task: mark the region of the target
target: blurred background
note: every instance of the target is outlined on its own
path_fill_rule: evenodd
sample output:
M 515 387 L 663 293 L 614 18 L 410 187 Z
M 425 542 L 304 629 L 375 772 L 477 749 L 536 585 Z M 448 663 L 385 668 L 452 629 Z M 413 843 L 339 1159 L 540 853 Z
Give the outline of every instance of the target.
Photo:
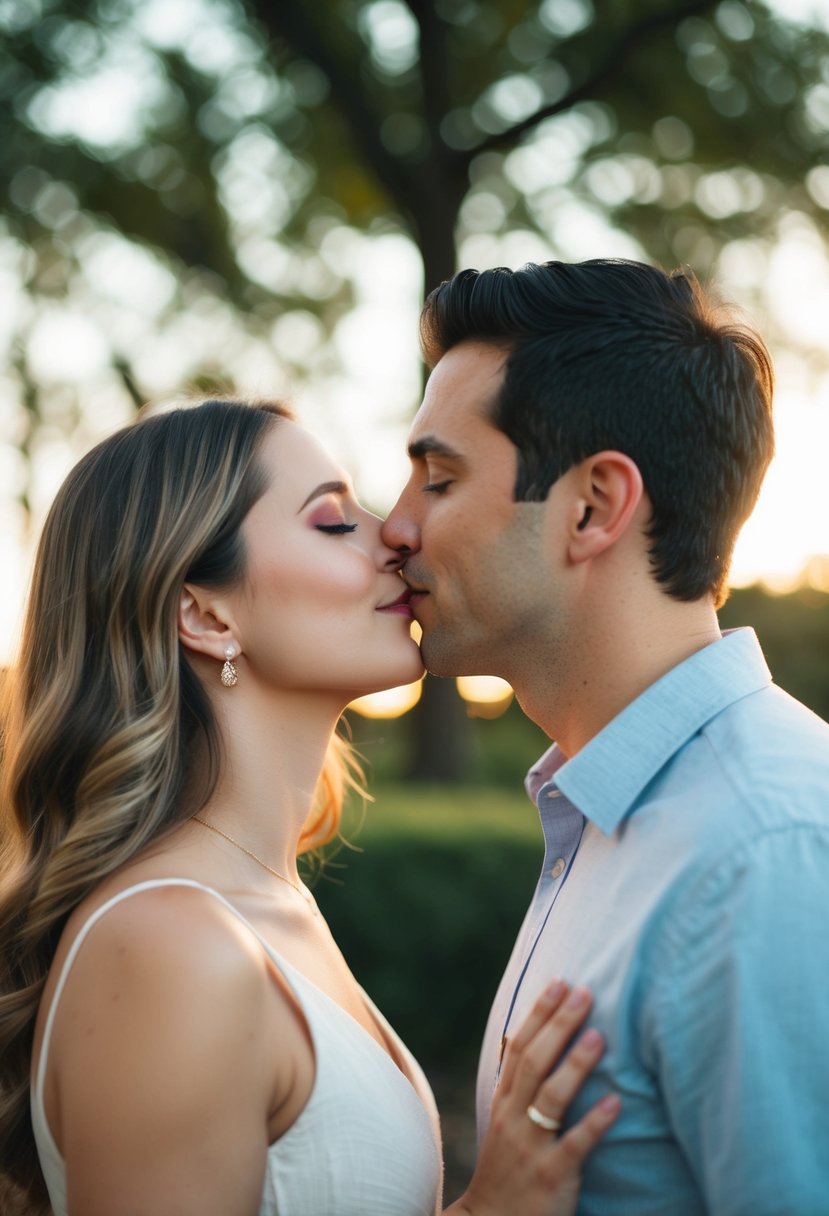
M 404 434 L 423 387 L 415 327 L 423 293 L 459 268 L 614 255 L 688 266 L 742 310 L 767 338 L 776 363 L 778 455 L 738 548 L 723 624 L 754 624 L 779 684 L 829 717 L 829 522 L 826 469 L 829 442 L 829 2 L 710 0 L 18 0 L 0 0 L 0 663 L 12 661 L 33 542 L 57 485 L 79 454 L 149 401 L 162 404 L 194 391 L 287 398 L 354 475 L 358 494 L 381 514 L 405 478 Z M 540 862 L 538 823 L 521 790 L 522 774 L 546 744 L 498 682 L 428 681 L 360 706 L 348 716 L 373 776 L 374 806 L 353 809 L 343 845 L 317 878 L 317 891 L 359 977 L 426 1065 L 444 1106 L 451 1199 L 473 1154 L 470 1085 L 484 1017 Z

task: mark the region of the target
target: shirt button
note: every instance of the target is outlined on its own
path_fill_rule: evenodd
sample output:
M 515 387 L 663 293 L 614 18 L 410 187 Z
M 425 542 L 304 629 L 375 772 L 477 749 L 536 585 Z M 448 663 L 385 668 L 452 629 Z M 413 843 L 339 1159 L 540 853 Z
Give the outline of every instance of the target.
M 553 878 L 556 879 L 565 871 L 566 863 L 564 858 L 559 857 L 552 866 L 551 873 Z

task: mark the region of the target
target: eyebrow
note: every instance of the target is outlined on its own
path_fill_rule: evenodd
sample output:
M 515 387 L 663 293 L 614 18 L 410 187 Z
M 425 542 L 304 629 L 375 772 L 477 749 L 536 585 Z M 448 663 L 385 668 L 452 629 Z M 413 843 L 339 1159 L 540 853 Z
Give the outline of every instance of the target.
M 427 435 L 422 438 L 409 444 L 408 449 L 409 456 L 412 460 L 421 459 L 429 455 L 434 455 L 457 461 L 462 463 L 464 459 L 462 455 L 454 449 L 434 436 Z
M 349 491 L 348 486 L 342 481 L 329 481 L 320 484 L 311 492 L 299 509 L 298 513 L 305 509 L 309 504 L 317 498 L 329 494 L 346 495 Z

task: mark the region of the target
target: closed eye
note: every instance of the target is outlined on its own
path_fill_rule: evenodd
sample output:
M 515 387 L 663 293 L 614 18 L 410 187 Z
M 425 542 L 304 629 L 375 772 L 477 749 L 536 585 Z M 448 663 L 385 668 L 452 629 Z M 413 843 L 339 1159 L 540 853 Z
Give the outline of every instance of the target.
M 443 493 L 452 483 L 452 479 L 446 479 L 442 481 L 425 484 L 422 488 L 423 492 L 439 494 Z
M 354 532 L 357 528 L 358 524 L 338 523 L 329 525 L 323 524 L 315 524 L 316 529 L 329 534 L 337 535 Z

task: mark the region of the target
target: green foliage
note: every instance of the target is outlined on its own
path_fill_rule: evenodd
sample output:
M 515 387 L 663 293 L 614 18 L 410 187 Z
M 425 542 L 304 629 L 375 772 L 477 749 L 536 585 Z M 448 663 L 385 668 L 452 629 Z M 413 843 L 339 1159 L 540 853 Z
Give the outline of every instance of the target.
M 253 328 L 287 308 L 311 305 L 332 324 L 348 304 L 347 276 L 324 269 L 317 256 L 326 233 L 343 224 L 374 232 L 393 227 L 409 232 L 424 255 L 428 285 L 454 268 L 454 241 L 474 232 L 534 228 L 556 247 L 557 212 L 575 200 L 617 219 L 652 256 L 706 270 L 723 240 L 770 231 L 787 207 L 822 217 L 821 203 L 802 183 L 827 148 L 822 71 L 829 41 L 821 31 L 774 17 L 763 4 L 731 0 L 618 0 L 592 5 L 585 0 L 558 5 L 546 0 L 408 0 L 279 0 L 205 0 L 188 26 L 160 20 L 161 7 L 122 0 L 22 0 L 0 7 L 0 201 L 9 231 L 34 255 L 27 283 L 34 296 L 66 294 L 92 226 L 113 229 L 180 267 L 214 275 Z M 73 100 L 88 81 L 106 72 L 123 74 L 135 98 L 119 122 L 93 124 Z M 302 258 L 278 258 L 276 241 Z
M 467 778 L 477 786 L 486 787 L 496 786 L 511 790 L 520 785 L 527 770 L 549 744 L 544 733 L 525 717 L 515 700 L 499 719 L 472 718 L 469 723 L 471 768 Z M 367 763 L 373 780 L 397 782 L 411 768 L 410 741 L 407 717 L 380 721 L 363 719 L 356 713 L 349 716 L 355 745 Z
M 525 910 L 540 865 L 542 845 L 536 811 L 522 791 L 472 791 L 449 787 L 376 785 L 376 804 L 369 808 L 357 838 L 362 852 L 342 851 L 316 882 L 315 894 L 354 973 L 417 1056 L 431 1068 L 463 1075 L 474 1067 L 489 1006 Z
M 829 594 L 806 587 L 785 595 L 773 595 L 756 586 L 734 591 L 719 615 L 722 629 L 748 624 L 755 627 L 775 682 L 825 719 L 829 721 Z

